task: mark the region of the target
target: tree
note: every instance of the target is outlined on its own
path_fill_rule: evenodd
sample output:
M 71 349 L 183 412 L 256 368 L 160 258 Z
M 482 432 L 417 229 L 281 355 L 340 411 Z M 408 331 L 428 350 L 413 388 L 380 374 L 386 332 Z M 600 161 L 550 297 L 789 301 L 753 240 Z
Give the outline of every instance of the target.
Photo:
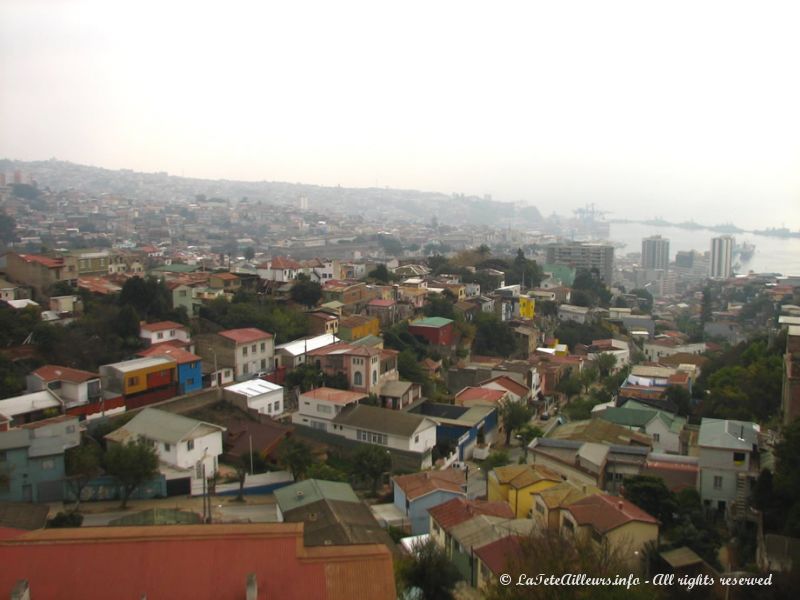
M 597 380 L 598 374 L 598 369 L 593 366 L 589 366 L 582 369 L 579 375 L 579 380 L 581 385 L 584 392 L 588 391 L 589 387 Z
M 140 438 L 133 442 L 117 444 L 112 444 L 106 452 L 104 462 L 106 473 L 117 480 L 122 488 L 122 509 L 126 508 L 129 497 L 140 485 L 154 478 L 158 473 L 158 457 L 154 448 L 147 440 Z
M 84 440 L 80 445 L 67 449 L 64 456 L 65 464 L 66 479 L 75 497 L 75 504 L 74 511 L 77 511 L 80 505 L 82 493 L 87 484 L 101 473 L 101 461 L 102 457 L 99 445 L 92 440 Z
M 397 575 L 404 588 L 408 591 L 408 597 L 418 597 L 424 600 L 452 600 L 454 587 L 461 578 L 460 572 L 448 558 L 443 549 L 438 546 L 434 540 L 429 540 L 423 544 L 415 547 L 411 555 L 400 560 L 397 566 Z M 410 590 L 419 590 L 418 595 Z
M 386 255 L 399 256 L 403 254 L 403 244 L 397 239 L 391 236 L 383 235 L 379 235 L 377 240 L 379 244 L 383 249 Z
M 486 459 L 482 462 L 481 467 L 488 482 L 488 477 L 490 472 L 497 467 L 504 466 L 510 464 L 511 462 L 510 456 L 507 450 L 504 449 L 492 451 Z
M 475 317 L 474 324 L 476 328 L 475 344 L 475 352 L 480 355 L 501 356 L 508 357 L 516 350 L 516 342 L 513 332 L 507 323 L 501 321 L 497 315 L 489 313 L 482 312 Z
M 540 428 L 529 424 L 527 424 L 518 429 L 517 436 L 519 438 L 524 450 L 523 459 L 527 461 L 528 446 L 534 439 L 543 437 L 544 433 Z
M 291 289 L 290 296 L 293 301 L 310 308 L 316 305 L 322 297 L 322 289 L 320 284 L 312 281 L 304 274 L 300 274 Z
M 16 222 L 14 218 L 3 211 L 0 215 L 0 245 L 4 246 L 12 243 L 17 240 L 16 231 Z
M 441 317 L 455 320 L 454 303 L 452 299 L 452 295 L 441 294 L 430 297 L 424 307 L 424 312 L 426 316 L 433 317 Z
M 505 430 L 506 439 L 505 443 L 507 447 L 510 443 L 512 432 L 528 424 L 532 416 L 532 410 L 523 402 L 519 402 L 506 400 L 501 403 L 499 412 L 501 421 Z
M 602 352 L 595 361 L 601 377 L 605 378 L 611 374 L 616 366 L 617 362 L 617 357 L 613 354 L 609 352 Z
M 638 288 L 631 290 L 631 293 L 640 300 L 640 306 L 644 312 L 649 313 L 652 311 L 654 299 L 651 293 L 647 290 L 643 288 Z
M 244 502 L 244 486 L 249 468 L 246 455 L 242 455 L 234 459 L 233 464 L 239 486 L 236 501 L 239 502 Z
M 581 393 L 582 387 L 580 380 L 578 378 L 574 377 L 570 369 L 557 383 L 555 389 L 566 396 L 568 401 L 573 397 Z
M 648 476 L 634 476 L 625 479 L 622 492 L 624 497 L 652 516 L 658 519 L 665 527 L 673 523 L 673 516 L 677 509 L 677 503 L 673 494 L 666 486 L 662 478 Z
M 682 386 L 674 385 L 669 385 L 665 391 L 665 399 L 677 406 L 677 414 L 681 416 L 688 416 L 690 411 L 691 396 L 688 390 Z
M 289 470 L 296 481 L 303 478 L 308 469 L 314 461 L 310 447 L 304 443 L 291 438 L 286 438 L 280 443 L 277 454 L 279 464 L 284 468 Z
M 253 247 L 249 246 L 245 248 L 244 253 L 244 257 L 247 261 L 251 261 L 254 259 L 255 255 L 255 251 Z
M 353 454 L 353 464 L 355 472 L 361 476 L 371 481 L 371 490 L 373 495 L 376 493 L 378 485 L 383 474 L 389 472 L 391 468 L 391 456 L 389 451 L 379 446 L 368 444 L 364 444 Z
M 309 479 L 314 479 L 339 482 L 348 482 L 348 475 L 342 471 L 324 463 L 315 463 L 309 467 L 306 474 Z
M 368 273 L 367 277 L 376 281 L 384 283 L 388 283 L 392 281 L 392 275 L 389 271 L 385 264 L 381 264 L 383 263 L 377 265 L 375 269 L 374 269 Z
M 476 252 L 480 257 L 485 258 L 491 255 L 491 250 L 488 245 L 484 244 L 481 244 L 476 250 Z

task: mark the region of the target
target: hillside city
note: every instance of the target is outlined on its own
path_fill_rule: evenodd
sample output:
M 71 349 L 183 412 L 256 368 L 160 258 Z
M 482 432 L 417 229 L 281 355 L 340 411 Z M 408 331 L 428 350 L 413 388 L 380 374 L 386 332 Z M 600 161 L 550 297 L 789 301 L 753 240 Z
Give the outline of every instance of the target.
M 671 253 L 667 236 L 647 236 L 636 249 L 612 242 L 602 209 L 590 204 L 571 215 L 543 215 L 533 206 L 473 196 L 380 188 L 360 189 L 271 182 L 214 181 L 84 166 L 55 160 L 0 163 L 0 592 L 10 598 L 85 597 L 87 579 L 126 598 L 459 598 L 786 598 L 797 588 L 794 561 L 800 555 L 800 273 L 738 273 L 753 248 L 720 231 L 701 248 Z M 603 595 L 584 581 L 556 593 L 543 585 L 515 585 L 538 574 L 606 579 Z M 609 581 L 636 576 L 633 587 Z

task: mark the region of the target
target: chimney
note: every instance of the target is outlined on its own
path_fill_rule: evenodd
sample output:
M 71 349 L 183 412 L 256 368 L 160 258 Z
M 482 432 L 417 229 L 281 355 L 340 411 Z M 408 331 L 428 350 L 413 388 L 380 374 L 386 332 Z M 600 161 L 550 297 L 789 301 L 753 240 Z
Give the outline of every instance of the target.
M 246 594 L 246 600 L 258 600 L 258 586 L 257 579 L 255 574 L 252 573 L 247 575 Z
M 623 510 L 623 502 L 620 500 L 618 503 L 618 508 L 619 510 Z

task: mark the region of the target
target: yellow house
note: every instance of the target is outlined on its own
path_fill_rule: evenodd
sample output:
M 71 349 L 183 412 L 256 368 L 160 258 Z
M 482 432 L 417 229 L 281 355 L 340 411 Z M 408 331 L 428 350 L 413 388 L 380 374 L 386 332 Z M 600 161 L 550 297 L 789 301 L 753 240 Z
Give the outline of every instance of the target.
M 491 472 L 488 479 L 488 500 L 493 501 L 505 500 L 510 505 L 515 514 L 516 518 L 525 518 L 529 516 L 534 494 L 561 483 L 563 479 L 557 472 L 543 465 L 509 465 L 504 467 L 498 467 Z
M 537 492 L 533 494 L 531 508 L 528 516 L 537 521 L 540 527 L 556 530 L 560 529 L 561 511 L 573 503 L 590 495 L 603 493 L 600 489 L 591 485 L 577 485 L 568 481 L 564 481 L 556 485 Z
M 636 569 L 640 564 L 643 549 L 649 542 L 658 543 L 658 523 L 656 519 L 635 505 L 621 497 L 604 494 L 595 494 L 574 502 L 561 513 L 561 529 L 563 534 L 586 536 L 597 544 L 608 544 L 609 548 L 622 554 L 621 558 L 632 569 Z
M 372 335 L 377 336 L 380 332 L 380 323 L 379 318 L 360 315 L 353 315 L 346 317 L 342 317 L 339 322 L 339 337 L 344 340 L 349 341 L 355 340 Z

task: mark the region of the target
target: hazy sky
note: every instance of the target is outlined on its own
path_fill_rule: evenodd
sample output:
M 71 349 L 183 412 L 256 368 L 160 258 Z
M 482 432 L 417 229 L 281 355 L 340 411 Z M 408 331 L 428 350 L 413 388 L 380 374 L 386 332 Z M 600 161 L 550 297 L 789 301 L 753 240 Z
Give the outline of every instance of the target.
M 800 229 L 800 47 L 798 2 L 604 1 L 487 2 L 413 1 L 237 2 L 0 0 L 0 156 L 27 160 L 53 157 L 93 165 L 216 178 L 295 181 L 328 185 L 385 186 L 492 195 L 497 199 L 531 201 L 545 213 L 562 212 L 591 201 L 613 212 L 611 217 L 667 217 L 760 226 L 781 224 Z

